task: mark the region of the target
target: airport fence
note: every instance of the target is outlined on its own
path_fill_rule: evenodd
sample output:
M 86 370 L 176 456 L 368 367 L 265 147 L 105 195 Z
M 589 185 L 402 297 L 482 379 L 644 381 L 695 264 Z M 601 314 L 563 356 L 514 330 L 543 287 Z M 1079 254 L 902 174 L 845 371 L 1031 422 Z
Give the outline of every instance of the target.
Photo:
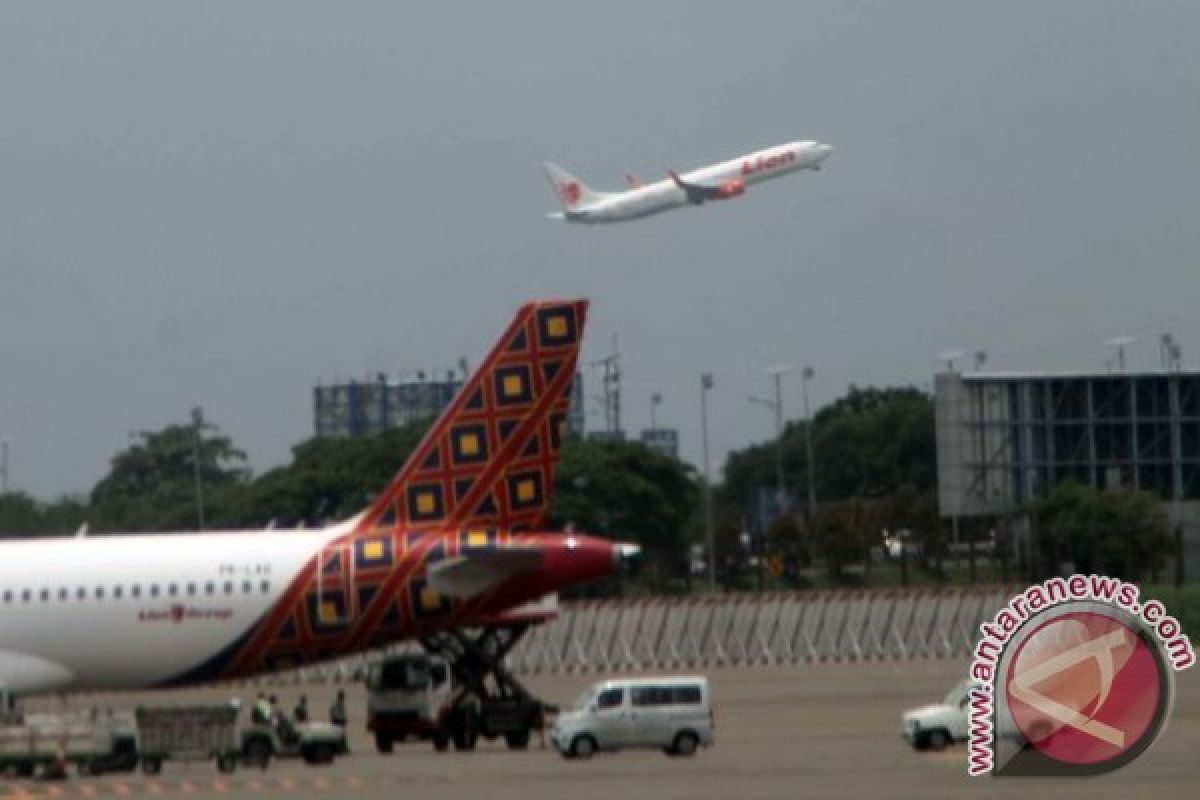
M 987 587 L 920 590 L 841 590 L 630 600 L 605 600 L 563 604 L 557 618 L 528 632 L 509 655 L 509 667 L 518 673 L 534 674 L 752 665 L 773 665 L 965 657 L 974 649 L 980 623 L 994 615 L 1017 590 L 1012 587 Z M 264 679 L 276 683 L 355 679 L 379 653 L 375 653 Z M 393 647 L 392 652 L 416 649 L 414 644 Z
M 530 632 L 509 655 L 513 670 L 528 673 L 835 662 L 961 657 L 973 651 L 980 625 L 1006 603 L 1013 591 L 1000 587 L 929 590 L 844 590 L 689 598 L 655 598 L 637 601 L 600 601 L 567 605 L 556 619 Z

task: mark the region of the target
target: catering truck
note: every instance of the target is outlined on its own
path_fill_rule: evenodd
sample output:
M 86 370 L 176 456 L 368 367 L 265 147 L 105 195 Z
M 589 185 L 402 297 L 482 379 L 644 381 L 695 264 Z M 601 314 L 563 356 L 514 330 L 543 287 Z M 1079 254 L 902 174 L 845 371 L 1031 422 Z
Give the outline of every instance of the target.
M 532 732 L 541 728 L 545 706 L 526 692 L 517 682 L 503 681 L 498 689 L 479 700 L 480 693 L 465 692 L 453 669 L 443 657 L 422 653 L 407 653 L 387 657 L 371 666 L 366 677 L 367 697 L 367 728 L 374 736 L 377 750 L 382 753 L 392 753 L 393 745 L 410 739 L 430 741 L 437 751 L 446 751 L 452 741 L 457 750 L 473 750 L 479 737 L 492 738 L 503 736 L 510 749 L 526 749 Z

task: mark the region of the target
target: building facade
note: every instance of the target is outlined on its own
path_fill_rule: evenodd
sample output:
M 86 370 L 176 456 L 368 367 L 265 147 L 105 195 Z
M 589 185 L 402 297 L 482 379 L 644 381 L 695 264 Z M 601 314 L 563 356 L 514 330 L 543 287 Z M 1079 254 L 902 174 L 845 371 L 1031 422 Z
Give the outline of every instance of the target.
M 381 373 L 373 380 L 315 386 L 313 392 L 314 426 L 317 437 L 364 437 L 376 435 L 384 430 L 435 417 L 451 402 L 463 382 L 456 372 L 446 371 L 442 379 L 428 379 L 420 372 L 417 379 L 393 381 Z M 568 430 L 582 436 L 584 420 L 582 373 L 577 373 L 572 387 L 567 416 Z
M 679 436 L 676 428 L 646 428 L 641 431 L 640 440 L 647 448 L 659 454 L 678 461 Z
M 1099 489 L 1120 486 L 1150 491 L 1169 503 L 1200 502 L 1200 372 L 1072 374 L 945 373 L 935 376 L 939 501 L 943 515 L 1007 514 L 1043 498 L 1058 484 L 1071 479 Z

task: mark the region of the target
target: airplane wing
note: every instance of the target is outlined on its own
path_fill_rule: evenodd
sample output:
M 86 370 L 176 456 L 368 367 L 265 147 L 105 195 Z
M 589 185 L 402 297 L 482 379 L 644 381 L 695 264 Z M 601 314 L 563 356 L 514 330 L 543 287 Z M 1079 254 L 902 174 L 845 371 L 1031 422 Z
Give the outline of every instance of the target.
M 673 170 L 668 170 L 669 175 L 678 188 L 684 191 L 689 202 L 698 206 L 709 200 L 723 200 L 738 196 L 745 192 L 745 185 L 743 181 L 736 179 L 726 181 L 717 186 L 709 186 L 685 181 Z
M 428 579 L 430 587 L 442 594 L 452 597 L 466 598 L 477 595 L 518 574 L 537 571 L 542 568 L 544 555 L 542 548 L 513 546 L 501 548 L 473 550 L 432 564 L 428 569 Z

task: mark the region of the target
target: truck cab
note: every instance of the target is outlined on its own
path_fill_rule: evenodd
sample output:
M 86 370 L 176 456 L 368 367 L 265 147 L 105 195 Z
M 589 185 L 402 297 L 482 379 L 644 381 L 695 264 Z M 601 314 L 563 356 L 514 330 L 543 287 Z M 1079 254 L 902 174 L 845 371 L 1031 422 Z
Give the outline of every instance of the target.
M 968 680 L 963 680 L 954 686 L 940 702 L 908 710 L 902 715 L 902 736 L 915 749 L 940 750 L 953 743 L 966 740 L 968 733 L 967 707 L 970 700 L 970 690 L 973 684 Z
M 390 753 L 395 742 L 402 742 L 409 737 L 432 741 L 437 750 L 445 750 L 449 743 L 448 717 L 454 704 L 454 683 L 447 663 L 441 657 L 415 653 L 391 656 L 371 666 L 366 677 L 367 699 L 367 729 L 374 734 L 377 750 L 382 753 Z

